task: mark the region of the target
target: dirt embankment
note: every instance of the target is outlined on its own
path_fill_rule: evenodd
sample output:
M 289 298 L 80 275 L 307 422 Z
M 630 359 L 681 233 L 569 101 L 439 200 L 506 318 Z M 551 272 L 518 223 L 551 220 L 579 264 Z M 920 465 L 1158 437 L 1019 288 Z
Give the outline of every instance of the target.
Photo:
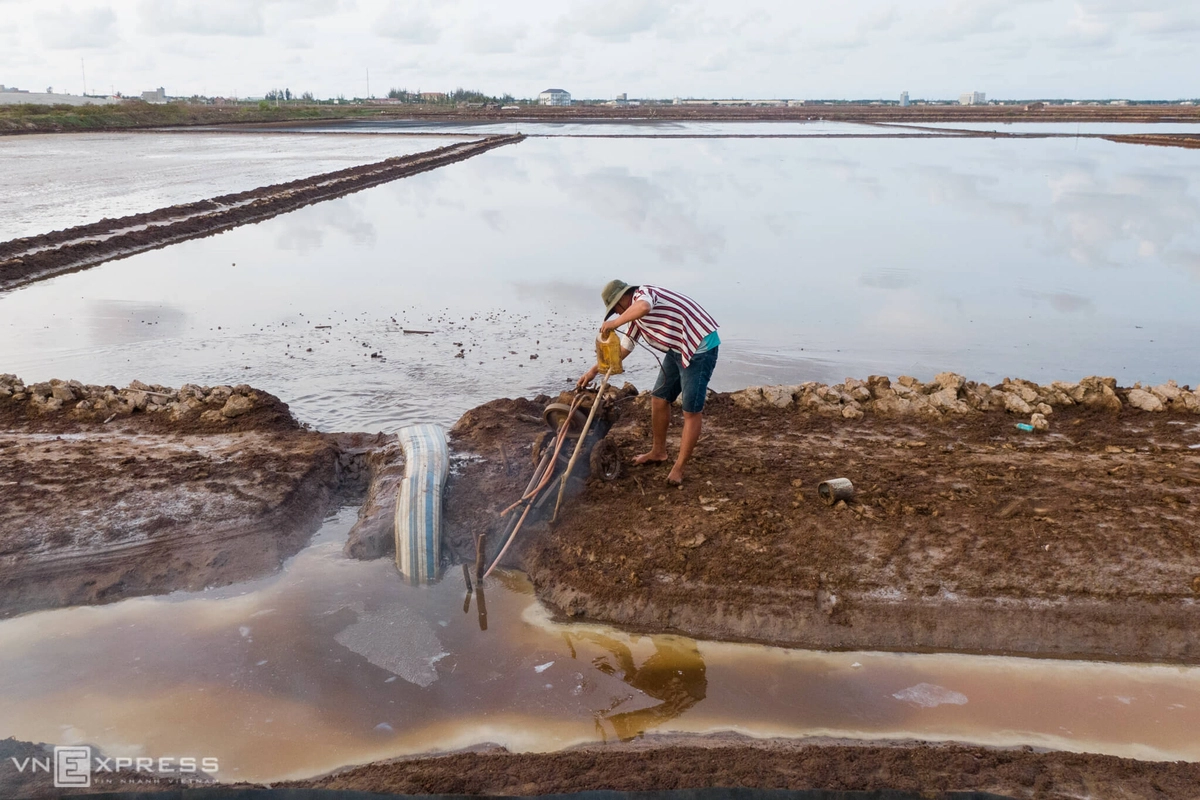
M 1140 134 L 1137 135 L 1109 136 L 1105 138 L 1115 142 L 1149 145 L 1154 146 L 1163 146 L 1189 148 L 1200 148 L 1200 135 L 1174 134 Z
M 551 529 L 543 522 L 528 529 L 508 563 L 528 571 L 541 597 L 565 615 L 709 639 L 747 640 L 794 647 L 954 651 L 1200 663 L 1200 646 L 1194 636 L 1200 590 L 1200 395 L 1175 385 L 1121 390 L 1111 378 L 1041 386 L 1020 380 L 989 388 L 946 373 L 927 385 L 908 378 L 760 388 L 713 396 L 706 408 L 705 431 L 681 490 L 666 485 L 667 465 L 630 467 L 613 483 L 592 480 Z M 530 442 L 539 430 L 531 401 L 496 401 L 468 413 L 454 430 L 452 445 L 483 457 L 466 463 L 447 490 L 446 539 L 459 558 L 472 560 L 471 536 L 496 524 L 498 511 L 518 496 L 531 471 Z M 648 398 L 627 399 L 609 436 L 627 460 L 650 445 Z M 858 490 L 853 502 L 830 508 L 816 495 L 819 481 L 848 477 Z M 1015 425 L 1037 420 L 1041 416 L 1048 431 L 1024 432 Z
M 380 109 L 369 120 L 407 120 L 448 123 L 513 121 L 548 122 L 694 121 L 803 121 L 820 119 L 833 121 L 919 123 L 940 122 L 1200 122 L 1200 107 L 1172 105 L 1088 106 L 1019 104 L 961 106 L 956 104 L 895 106 L 873 105 L 865 103 L 825 103 L 820 101 L 790 106 L 755 106 L 749 101 L 743 106 L 701 104 L 618 106 L 579 104 L 566 107 L 528 105 L 506 110 L 494 107 L 469 108 L 409 105 Z M 295 122 L 278 121 L 248 127 L 295 126 Z M 313 120 L 312 125 L 337 124 L 346 120 Z
M 892 790 L 914 792 L 931 798 L 950 791 L 988 792 L 1014 798 L 1124 800 L 1196 797 L 1200 778 L 1200 765 L 1189 763 L 1153 763 L 1096 755 L 907 742 L 897 743 L 754 741 L 734 736 L 648 738 L 629 743 L 584 747 L 546 754 L 515 754 L 502 751 L 465 753 L 376 763 L 309 780 L 279 786 L 412 794 L 531 795 L 594 790 L 643 791 L 735 786 L 760 789 Z
M 496 147 L 521 141 L 522 135 L 489 137 L 379 162 L 202 201 L 164 208 L 148 213 L 110 219 L 40 235 L 0 242 L 0 290 L 9 289 L 62 273 L 89 268 L 108 261 L 193 238 L 211 235 L 240 225 L 260 221 L 309 205 L 464 160 Z
M 247 386 L 185 386 L 177 390 L 137 383 L 125 389 L 59 381 L 26 386 L 12 375 L 0 376 L 0 571 L 0 617 L 61 605 L 102 603 L 131 596 L 227 584 L 268 572 L 302 547 L 341 492 L 353 492 L 362 472 L 358 455 L 365 443 L 350 437 L 333 437 L 301 429 L 279 399 Z
M 291 103 L 263 108 L 257 105 L 210 106 L 181 103 L 154 105 L 137 102 L 118 105 L 65 107 L 30 105 L 0 106 L 0 135 L 33 133 L 175 128 L 220 125 L 231 129 L 387 120 L 415 120 L 431 122 L 685 120 L 716 121 L 806 120 L 811 119 L 880 122 L 978 122 L 982 121 L 1065 122 L 1200 122 L 1200 106 L 1134 104 L 1130 106 L 1060 105 L 1042 103 L 962 106 L 955 104 L 906 106 L 817 101 L 791 106 L 754 106 L 749 100 L 745 106 L 652 104 L 616 106 L 578 104 L 567 107 L 528 105 L 503 110 L 496 103 L 478 107 L 432 104 L 332 106 Z

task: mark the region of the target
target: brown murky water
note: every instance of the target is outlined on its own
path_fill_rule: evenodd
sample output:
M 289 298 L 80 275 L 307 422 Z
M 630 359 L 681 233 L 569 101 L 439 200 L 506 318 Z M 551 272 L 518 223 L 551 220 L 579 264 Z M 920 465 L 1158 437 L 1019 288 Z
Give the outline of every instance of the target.
M 516 750 L 541 751 L 656 732 L 738 731 L 753 736 L 829 736 L 954 740 L 1003 745 L 1025 744 L 1149 759 L 1200 760 L 1200 669 L 948 655 L 815 652 L 635 635 L 600 626 L 554 624 L 520 575 L 503 575 L 486 586 L 487 631 L 481 631 L 475 601 L 464 614 L 462 573 L 451 571 L 433 588 L 404 586 L 389 563 L 345 560 L 339 551 L 356 512 L 348 508 L 329 521 L 311 545 L 275 576 L 225 589 L 30 614 L 0 623 L 0 737 L 95 746 L 112 756 L 218 758 L 220 779 L 267 781 L 318 774 L 342 765 L 495 741 Z

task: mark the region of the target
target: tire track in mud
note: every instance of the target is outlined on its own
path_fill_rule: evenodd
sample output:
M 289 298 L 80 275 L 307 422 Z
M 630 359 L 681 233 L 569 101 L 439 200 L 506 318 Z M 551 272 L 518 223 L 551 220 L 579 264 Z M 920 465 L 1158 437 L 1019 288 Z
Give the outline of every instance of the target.
M 0 291 L 9 290 L 54 276 L 93 267 L 105 262 L 190 239 L 212 235 L 245 224 L 259 222 L 296 209 L 461 161 L 500 146 L 521 142 L 523 134 L 487 137 L 479 140 L 454 144 L 428 151 L 192 203 L 176 205 L 141 214 L 100 221 L 32 237 L 25 237 L 0 243 Z

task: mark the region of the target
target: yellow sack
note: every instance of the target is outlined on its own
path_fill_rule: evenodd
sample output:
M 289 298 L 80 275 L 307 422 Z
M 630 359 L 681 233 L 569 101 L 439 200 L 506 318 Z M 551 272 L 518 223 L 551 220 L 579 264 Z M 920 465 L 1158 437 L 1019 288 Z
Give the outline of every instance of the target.
M 600 373 L 610 372 L 614 375 L 623 374 L 621 337 L 616 332 L 610 332 L 607 337 L 603 338 L 598 334 L 596 342 L 597 365 Z

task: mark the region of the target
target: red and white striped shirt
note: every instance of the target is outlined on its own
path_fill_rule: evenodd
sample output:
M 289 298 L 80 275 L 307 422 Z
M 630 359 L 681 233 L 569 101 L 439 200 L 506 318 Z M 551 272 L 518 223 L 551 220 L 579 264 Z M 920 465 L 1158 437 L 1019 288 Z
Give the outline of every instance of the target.
M 687 367 L 706 336 L 718 329 L 718 324 L 699 304 L 685 295 L 652 285 L 641 285 L 632 295 L 632 302 L 645 301 L 650 305 L 650 310 L 645 316 L 630 323 L 630 336 L 636 340 L 643 337 L 650 346 L 662 351 L 676 351 L 680 353 L 683 367 Z

